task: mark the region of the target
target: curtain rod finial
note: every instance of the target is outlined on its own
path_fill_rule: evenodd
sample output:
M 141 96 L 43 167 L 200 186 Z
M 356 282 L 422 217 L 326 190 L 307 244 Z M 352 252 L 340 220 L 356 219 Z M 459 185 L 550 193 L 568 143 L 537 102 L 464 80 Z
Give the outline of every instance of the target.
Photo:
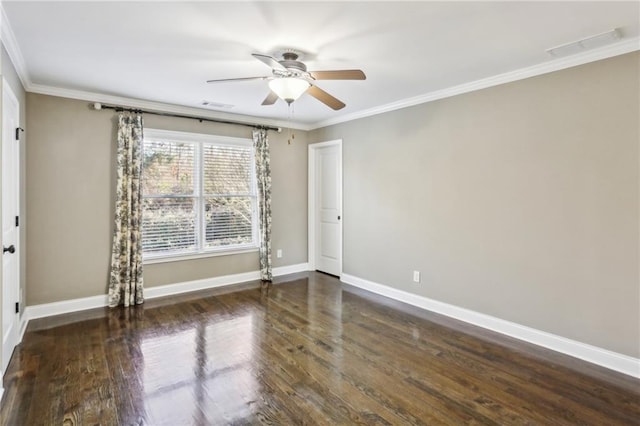
M 96 110 L 101 110 L 102 108 L 102 104 L 98 102 L 96 102 L 92 104 L 92 107 Z

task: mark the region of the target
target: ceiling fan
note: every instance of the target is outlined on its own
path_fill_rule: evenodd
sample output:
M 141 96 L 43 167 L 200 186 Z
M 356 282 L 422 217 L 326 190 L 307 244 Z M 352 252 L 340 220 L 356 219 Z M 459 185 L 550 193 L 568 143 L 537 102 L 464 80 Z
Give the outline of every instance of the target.
M 306 65 L 298 59 L 300 54 L 290 51 L 285 51 L 282 55 L 282 61 L 271 56 L 253 53 L 252 56 L 272 68 L 272 76 L 252 77 L 208 80 L 207 83 L 214 83 L 236 81 L 269 80 L 270 92 L 264 100 L 261 105 L 273 105 L 279 98 L 284 100 L 289 104 L 296 100 L 305 92 L 336 111 L 345 107 L 344 103 L 315 85 L 315 80 L 365 80 L 366 76 L 362 70 L 356 70 L 307 71 Z

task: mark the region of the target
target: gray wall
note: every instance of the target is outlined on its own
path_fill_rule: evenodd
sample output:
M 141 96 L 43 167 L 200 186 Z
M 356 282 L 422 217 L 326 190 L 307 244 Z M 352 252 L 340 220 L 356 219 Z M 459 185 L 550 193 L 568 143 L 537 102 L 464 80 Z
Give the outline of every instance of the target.
M 29 142 L 27 152 L 27 198 L 28 242 L 27 303 L 31 305 L 106 294 L 112 239 L 115 178 L 115 112 L 106 110 L 97 112 L 89 109 L 88 102 L 28 93 L 27 108 Z M 297 132 L 295 142 L 288 146 L 286 135 L 270 131 L 272 182 L 273 249 L 282 248 L 284 257 L 272 259 L 275 267 L 307 262 L 307 155 L 306 132 Z M 144 274 L 146 288 L 160 285 L 259 270 L 258 257 L 256 252 L 184 261 L 145 265 Z M 251 138 L 251 128 L 145 115 L 145 127 Z
M 286 145 L 286 135 L 269 134 L 272 144 L 274 247 L 284 249 L 284 259 L 274 259 L 275 267 L 307 261 L 307 141 L 344 139 L 344 272 L 400 289 L 639 358 L 640 354 L 639 223 L 639 53 L 632 54 L 309 132 L 298 131 L 293 145 Z M 106 293 L 112 229 L 114 140 L 113 111 L 91 112 L 86 102 L 41 95 L 27 94 L 27 303 L 31 305 Z M 256 270 L 258 258 L 254 253 L 145 266 L 146 287 Z M 144 120 L 147 127 L 212 133 L 233 136 L 248 136 L 248 129 L 149 116 Z M 422 284 L 411 283 L 412 270 L 422 271 Z
M 392 112 L 312 131 L 309 143 L 343 138 L 344 184 L 344 273 L 635 357 L 640 357 L 639 212 L 639 53 L 631 54 Z M 412 270 L 422 271 L 422 283 L 412 283 Z

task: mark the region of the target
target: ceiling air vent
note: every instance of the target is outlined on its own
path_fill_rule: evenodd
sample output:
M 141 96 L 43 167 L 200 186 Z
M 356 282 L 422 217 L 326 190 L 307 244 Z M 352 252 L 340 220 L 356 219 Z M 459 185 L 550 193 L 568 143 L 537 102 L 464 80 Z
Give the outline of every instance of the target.
M 547 53 L 554 57 L 561 57 L 576 54 L 589 49 L 592 49 L 613 43 L 621 38 L 621 35 L 617 28 L 609 31 L 595 35 L 576 41 L 557 46 L 546 50 Z

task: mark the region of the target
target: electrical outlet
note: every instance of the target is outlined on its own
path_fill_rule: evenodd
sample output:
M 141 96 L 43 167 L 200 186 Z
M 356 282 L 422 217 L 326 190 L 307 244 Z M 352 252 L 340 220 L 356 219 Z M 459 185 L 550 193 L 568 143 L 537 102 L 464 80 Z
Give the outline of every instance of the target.
M 419 283 L 420 281 L 420 272 L 418 271 L 413 271 L 413 280 L 415 283 Z
M 276 253 L 276 257 L 278 258 L 282 258 L 282 249 L 278 249 Z

